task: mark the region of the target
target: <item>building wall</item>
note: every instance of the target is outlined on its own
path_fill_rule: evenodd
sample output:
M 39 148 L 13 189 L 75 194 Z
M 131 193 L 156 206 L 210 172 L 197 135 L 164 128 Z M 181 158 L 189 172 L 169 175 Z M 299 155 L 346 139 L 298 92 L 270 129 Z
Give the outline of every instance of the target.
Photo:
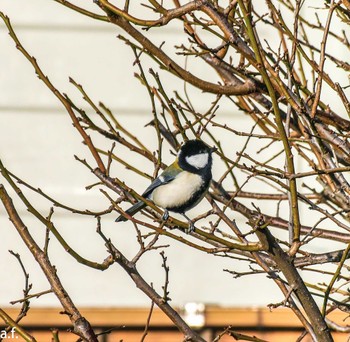
M 130 48 L 115 37 L 122 33 L 118 28 L 86 18 L 52 1 L 40 0 L 1 0 L 0 9 L 10 17 L 18 37 L 31 55 L 35 56 L 43 71 L 60 91 L 66 93 L 80 106 L 92 113 L 77 90 L 69 81 L 69 77 L 80 83 L 97 104 L 100 100 L 116 114 L 120 122 L 131 128 L 152 151 L 157 147 L 152 128 L 144 126 L 152 119 L 150 102 L 146 90 L 132 74 L 139 69 L 133 65 L 134 57 Z M 72 207 L 97 211 L 108 207 L 108 201 L 97 188 L 87 191 L 84 187 L 97 181 L 89 170 L 74 159 L 74 154 L 93 163 L 86 148 L 73 127 L 69 117 L 55 97 L 37 78 L 30 63 L 17 51 L 3 24 L 0 24 L 0 156 L 6 167 L 22 179 L 35 187 L 39 187 L 52 197 Z M 246 265 L 236 260 L 219 258 L 189 248 L 181 243 L 162 237 L 159 243 L 170 246 L 165 249 L 170 267 L 170 296 L 174 304 L 180 306 L 190 301 L 227 306 L 263 306 L 283 299 L 273 282 L 264 276 L 255 278 L 243 277 L 234 280 L 223 268 L 237 271 L 246 270 Z M 65 287 L 77 305 L 98 307 L 109 306 L 149 306 L 150 300 L 137 290 L 123 270 L 115 266 L 104 272 L 96 271 L 74 261 L 52 236 L 48 253 Z M 0 213 L 1 238 L 0 261 L 0 305 L 8 305 L 9 301 L 21 298 L 24 278 L 17 260 L 8 253 L 8 249 L 20 253 L 33 285 L 33 293 L 47 290 L 49 286 L 41 271 L 15 231 L 1 206 Z M 107 255 L 103 241 L 96 233 L 96 221 L 74 215 L 68 211 L 55 209 L 54 221 L 59 231 L 72 248 L 88 259 L 101 262 Z M 102 217 L 103 228 L 106 234 L 116 241 L 122 252 L 131 257 L 137 252 L 138 246 L 133 229 L 129 223 L 115 225 L 116 213 Z M 162 260 L 157 250 L 145 255 L 139 264 L 139 272 L 160 291 L 164 283 L 164 272 L 161 266 Z M 244 131 L 250 120 L 228 103 L 219 110 L 217 120 L 222 123 L 233 124 L 236 129 Z M 45 237 L 45 227 L 30 214 L 11 190 L 16 206 L 33 235 L 43 244 Z M 157 42 L 167 39 L 166 48 L 170 48 L 178 39 L 179 29 L 172 25 L 168 28 L 151 32 Z M 214 98 L 188 86 L 191 99 L 199 111 L 206 111 Z M 126 175 L 126 181 L 141 192 L 147 185 L 149 181 L 133 175 L 122 167 L 115 165 L 113 171 L 117 175 Z M 43 215 L 47 216 L 53 204 L 28 190 L 23 190 Z M 48 294 L 32 301 L 32 306 L 55 306 L 59 304 L 53 294 Z M 221 137 L 224 146 L 232 146 L 231 156 L 234 157 L 246 140 L 231 141 L 226 135 Z M 170 81 L 171 85 L 183 90 L 183 82 L 162 72 L 163 79 Z M 214 176 L 220 176 L 220 160 L 215 159 Z M 201 72 L 201 63 L 193 63 L 189 66 L 194 72 Z M 120 148 L 119 155 L 128 160 L 130 152 Z M 199 213 L 208 208 L 208 204 L 204 202 L 194 213 Z M 96 138 L 95 145 L 106 147 L 101 139 Z M 150 165 L 143 165 L 150 175 L 153 171 Z M 166 154 L 164 161 L 169 162 L 172 156 Z M 243 224 L 246 220 L 237 216 L 238 222 Z M 270 210 L 268 204 L 261 204 L 266 211 Z M 317 245 L 316 249 L 322 250 L 323 246 Z M 218 77 L 213 74 L 206 77 Z

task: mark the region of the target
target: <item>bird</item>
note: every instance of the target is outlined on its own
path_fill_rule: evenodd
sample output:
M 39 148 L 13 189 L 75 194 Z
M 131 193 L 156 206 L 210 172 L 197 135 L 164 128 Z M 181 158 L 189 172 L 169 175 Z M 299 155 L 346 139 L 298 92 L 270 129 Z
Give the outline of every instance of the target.
M 194 224 L 190 218 L 186 215 L 186 212 L 196 206 L 204 197 L 209 187 L 212 177 L 212 154 L 218 149 L 209 146 L 199 139 L 193 139 L 185 142 L 180 149 L 174 162 L 163 171 L 150 185 L 141 196 L 150 200 L 158 206 L 164 209 L 164 213 L 162 218 L 165 222 L 169 216 L 169 211 L 181 214 L 188 221 L 189 225 L 187 232 L 190 233 L 195 230 Z M 148 205 L 141 200 L 125 211 L 128 215 L 132 216 Z M 125 216 L 121 215 L 115 220 L 116 222 L 127 221 Z

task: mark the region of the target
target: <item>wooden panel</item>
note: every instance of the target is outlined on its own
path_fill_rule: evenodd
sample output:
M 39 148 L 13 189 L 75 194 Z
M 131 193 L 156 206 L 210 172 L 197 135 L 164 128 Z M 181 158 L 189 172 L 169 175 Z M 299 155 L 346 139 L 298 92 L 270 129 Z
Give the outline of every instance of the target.
M 302 326 L 295 318 L 291 311 L 286 309 L 277 309 L 273 311 L 264 308 L 255 309 L 207 307 L 206 312 L 206 326 L 203 332 L 203 337 L 209 341 L 226 327 L 230 325 L 234 331 L 272 342 L 289 341 L 296 341 L 302 331 Z M 113 327 L 118 329 L 106 335 L 101 336 L 100 340 L 108 342 L 117 341 L 137 342 L 141 340 L 149 312 L 149 308 L 108 308 L 104 309 L 84 308 L 82 313 L 94 327 L 97 333 Z M 52 335 L 50 328 L 60 327 L 59 337 L 61 342 L 72 342 L 77 340 L 77 336 L 67 331 L 70 326 L 70 322 L 66 316 L 59 313 L 61 309 L 47 308 L 32 308 L 27 316 L 21 322 L 38 341 L 51 341 Z M 158 309 L 154 309 L 152 316 L 148 333 L 146 340 L 161 342 L 175 342 L 183 340 L 183 335 L 177 331 L 170 320 Z M 345 314 L 335 311 L 332 315 L 332 319 L 339 323 L 344 323 Z M 348 334 L 337 333 L 333 332 L 334 342 L 343 342 Z M 18 311 L 9 307 L 6 312 L 15 319 Z M 232 341 L 232 336 L 226 335 L 219 342 L 227 342 Z M 10 341 L 23 341 L 19 336 L 11 340 L 10 333 L 5 340 Z M 305 337 L 302 341 L 311 342 L 310 337 Z
M 150 331 L 145 339 L 146 341 L 169 342 L 176 342 L 183 341 L 183 334 L 178 332 L 166 331 Z M 143 331 L 131 332 L 122 331 L 118 332 L 111 333 L 108 337 L 108 341 L 120 341 L 122 340 L 126 342 L 140 342 L 143 335 Z
M 256 309 L 242 308 L 228 308 L 212 307 L 208 306 L 205 311 L 205 318 L 206 326 L 219 326 L 224 327 L 229 325 L 239 327 L 270 327 L 279 328 L 283 327 L 300 328 L 301 324 L 290 310 L 286 309 L 276 309 L 272 311 L 265 308 Z M 147 320 L 149 313 L 149 308 L 83 308 L 81 311 L 82 315 L 88 319 L 93 326 L 112 326 L 125 325 L 130 327 L 143 326 Z M 23 325 L 30 326 L 70 326 L 70 321 L 66 315 L 60 314 L 61 308 L 31 308 L 29 314 L 21 321 Z M 173 325 L 170 319 L 159 309 L 155 308 L 152 314 L 150 325 L 160 327 L 169 327 Z M 344 324 L 345 314 L 336 310 L 328 317 L 340 324 Z M 3 309 L 14 319 L 18 313 L 18 309 L 10 308 Z
M 301 335 L 301 331 L 268 331 L 264 332 L 248 331 L 242 331 L 240 332 L 250 336 L 254 336 L 270 342 L 294 342 Z M 99 341 L 112 342 L 123 340 L 125 342 L 139 342 L 143 335 L 143 331 L 118 331 L 100 337 Z M 145 341 L 170 342 L 178 342 L 183 341 L 183 335 L 177 331 L 149 331 Z M 32 334 L 38 342 L 47 341 L 51 341 L 52 337 L 52 333 L 49 331 L 33 331 Z M 60 342 L 77 342 L 77 336 L 72 333 L 62 331 L 59 334 Z M 347 334 L 337 333 L 333 333 L 334 342 L 344 342 L 348 336 Z M 220 339 L 220 342 L 233 342 L 233 337 L 226 335 Z M 21 342 L 24 340 L 20 337 L 16 336 L 13 338 L 9 337 L 5 341 L 14 341 Z M 303 342 L 312 342 L 311 338 L 307 336 L 303 340 Z M 204 338 L 208 341 L 212 339 Z

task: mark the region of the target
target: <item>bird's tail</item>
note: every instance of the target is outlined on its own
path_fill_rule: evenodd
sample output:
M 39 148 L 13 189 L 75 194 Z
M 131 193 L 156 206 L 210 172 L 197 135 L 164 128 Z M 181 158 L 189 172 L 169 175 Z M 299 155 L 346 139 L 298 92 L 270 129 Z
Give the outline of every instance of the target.
M 140 201 L 139 201 L 127 210 L 125 211 L 128 215 L 132 216 L 145 207 L 146 207 L 146 204 L 144 202 Z M 122 215 L 121 215 L 114 221 L 116 222 L 120 222 L 127 221 L 127 218 Z

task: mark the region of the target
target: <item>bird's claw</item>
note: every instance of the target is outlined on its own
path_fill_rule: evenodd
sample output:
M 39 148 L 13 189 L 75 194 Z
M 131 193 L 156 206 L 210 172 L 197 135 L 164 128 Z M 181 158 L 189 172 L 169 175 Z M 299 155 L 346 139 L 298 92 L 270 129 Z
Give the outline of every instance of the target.
M 182 214 L 187 220 L 189 224 L 188 228 L 186 230 L 185 228 L 185 233 L 188 234 L 189 234 L 195 231 L 195 227 L 193 222 L 184 214 Z M 165 208 L 162 218 L 163 221 L 167 221 L 169 217 L 169 212 Z
M 186 229 L 186 234 L 189 234 L 195 231 L 195 227 L 193 222 L 191 221 L 189 221 L 189 226 L 187 230 Z
M 162 218 L 163 221 L 167 221 L 169 217 L 169 213 L 168 210 L 165 210 L 163 215 Z

